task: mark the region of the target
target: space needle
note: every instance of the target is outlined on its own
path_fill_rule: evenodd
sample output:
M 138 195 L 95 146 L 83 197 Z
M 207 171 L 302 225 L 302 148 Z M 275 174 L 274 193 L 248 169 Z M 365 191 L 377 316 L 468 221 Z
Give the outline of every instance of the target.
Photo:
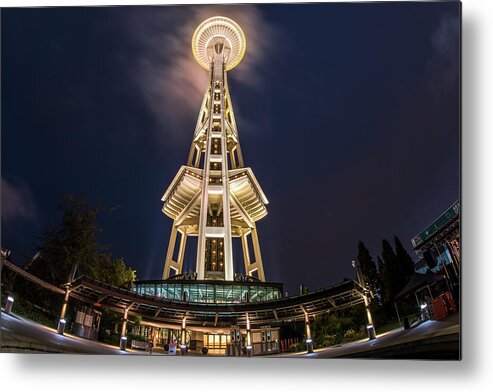
M 196 271 L 198 280 L 220 280 L 233 281 L 238 268 L 233 259 L 233 239 L 241 241 L 245 275 L 265 282 L 265 276 L 257 231 L 256 222 L 266 215 L 268 201 L 250 167 L 245 167 L 226 74 L 240 63 L 246 51 L 246 38 L 240 26 L 234 20 L 221 16 L 216 16 L 203 21 L 195 30 L 192 40 L 192 51 L 197 63 L 209 72 L 209 83 L 206 87 L 186 165 L 181 167 L 162 198 L 164 214 L 174 219 L 163 274 L 163 280 L 182 273 L 187 239 L 190 235 L 198 237 L 197 246 Z

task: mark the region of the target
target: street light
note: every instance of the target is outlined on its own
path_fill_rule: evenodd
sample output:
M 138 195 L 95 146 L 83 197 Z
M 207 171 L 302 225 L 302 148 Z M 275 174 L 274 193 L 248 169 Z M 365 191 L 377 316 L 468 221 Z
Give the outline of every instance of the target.
M 362 296 L 363 296 L 368 323 L 367 326 L 366 325 L 369 340 L 376 339 L 376 335 L 375 328 L 373 322 L 368 295 L 369 291 L 364 280 L 360 265 L 357 260 L 352 260 L 352 267 L 356 269 L 356 273 L 358 282 L 363 288 L 363 292 Z
M 5 313 L 10 315 L 14 301 L 14 298 L 10 295 L 8 295 L 7 300 L 5 306 Z

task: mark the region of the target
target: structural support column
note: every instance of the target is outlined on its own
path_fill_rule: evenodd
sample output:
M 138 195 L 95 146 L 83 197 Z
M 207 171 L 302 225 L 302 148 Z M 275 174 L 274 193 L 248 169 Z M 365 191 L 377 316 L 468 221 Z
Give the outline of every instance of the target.
M 233 149 L 231 149 L 229 153 L 232 167 L 232 169 L 236 169 L 237 165 L 236 159 L 235 156 L 235 150 Z
M 182 320 L 181 328 L 180 345 L 180 354 L 183 355 L 187 355 L 188 347 L 187 349 L 186 340 L 186 316 L 184 316 Z
M 377 339 L 376 338 L 376 333 L 375 328 L 373 322 L 370 306 L 370 304 L 368 298 L 368 294 L 365 288 L 365 292 L 363 296 L 364 300 L 365 308 L 367 316 L 368 323 L 367 325 L 367 329 L 369 340 Z
M 57 333 L 61 335 L 63 335 L 65 330 L 66 323 L 65 316 L 68 303 L 70 294 L 70 286 L 67 284 L 65 287 L 65 293 L 62 307 L 57 327 Z
M 210 159 L 211 139 L 210 130 L 213 128 L 212 107 L 207 108 L 209 114 L 208 125 L 208 129 L 204 160 L 203 180 L 201 194 L 201 201 L 199 222 L 196 265 L 197 279 L 202 281 L 205 277 L 205 261 L 206 239 L 205 233 L 207 224 L 208 205 L 209 201 L 208 194 L 210 167 Z M 214 89 L 212 84 L 208 91 L 212 103 L 212 96 Z
M 126 333 L 127 329 L 128 313 L 129 309 L 131 305 L 124 309 L 123 318 L 120 340 L 120 349 L 122 350 L 126 350 L 127 338 Z
M 258 277 L 261 281 L 265 281 L 265 276 L 264 272 L 262 259 L 260 250 L 260 246 L 256 229 L 256 228 L 255 224 L 254 226 L 251 230 L 252 240 L 253 247 L 256 267 L 258 273 Z
M 352 266 L 356 269 L 356 273 L 359 285 L 361 286 L 363 292 L 362 294 L 364 301 L 365 308 L 367 316 L 368 323 L 366 327 L 367 327 L 367 332 L 370 341 L 376 338 L 376 334 L 375 329 L 373 322 L 368 295 L 371 292 L 367 288 L 366 283 L 364 280 L 359 261 L 356 260 L 352 262 Z
M 250 257 L 248 247 L 248 242 L 247 238 L 248 232 L 245 232 L 245 230 L 242 230 L 241 238 L 242 244 L 243 255 L 245 270 L 245 274 L 248 275 L 249 268 L 250 264 Z
M 246 351 L 247 357 L 252 357 L 253 355 L 253 348 L 252 339 L 251 326 L 248 311 L 246 314 Z
M 186 226 L 181 232 L 181 236 L 179 248 L 177 264 L 178 264 L 179 271 L 182 272 L 183 268 L 183 263 L 186 245 L 187 237 L 187 231 Z
M 313 342 L 312 338 L 310 325 L 308 312 L 302 307 L 303 313 L 304 311 L 305 321 L 306 341 L 307 352 L 309 353 L 313 353 Z
M 302 305 L 301 309 L 305 315 L 305 322 L 306 342 L 306 350 L 309 354 L 313 352 L 313 346 L 312 331 L 310 328 L 310 318 L 308 315 L 308 313 Z
M 230 207 L 228 159 L 228 153 L 227 136 L 225 122 L 224 97 L 224 90 L 225 70 L 222 64 L 222 59 L 223 55 L 221 53 L 221 97 L 221 130 L 222 134 L 221 139 L 221 147 L 223 159 L 222 166 L 222 178 L 223 190 L 222 199 L 223 209 L 224 239 L 224 279 L 228 281 L 233 281 L 234 277 L 232 234 L 230 211 Z M 215 71 L 215 79 L 218 80 L 218 74 L 220 73 Z M 231 163 L 234 158 L 230 155 Z M 215 60 L 218 61 L 219 57 Z
M 253 272 L 257 270 L 257 276 L 261 281 L 265 281 L 265 277 L 259 243 L 257 234 L 255 226 L 246 231 L 243 231 L 241 236 L 242 242 L 243 255 L 246 275 L 253 276 Z M 252 235 L 252 241 L 255 260 L 253 264 L 250 258 L 250 254 L 248 240 L 248 235 Z
M 166 256 L 165 267 L 164 267 L 162 279 L 167 279 L 170 275 L 170 271 L 172 267 L 173 259 L 173 254 L 176 244 L 177 231 L 178 231 L 174 224 L 171 231 L 170 237 L 167 254 Z M 181 272 L 182 271 L 177 271 L 177 273 Z

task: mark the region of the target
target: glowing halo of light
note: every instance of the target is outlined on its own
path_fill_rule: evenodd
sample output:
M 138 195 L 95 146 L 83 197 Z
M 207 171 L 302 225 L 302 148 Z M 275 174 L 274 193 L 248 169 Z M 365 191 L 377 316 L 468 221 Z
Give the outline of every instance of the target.
M 209 56 L 207 52 L 208 45 L 212 38 L 217 37 L 223 37 L 226 41 L 230 50 L 226 63 L 226 70 L 229 71 L 238 65 L 241 61 L 246 51 L 246 38 L 242 29 L 236 22 L 229 18 L 221 16 L 217 16 L 206 19 L 196 29 L 192 38 L 192 50 L 195 60 L 205 69 L 210 70 L 211 64 Z

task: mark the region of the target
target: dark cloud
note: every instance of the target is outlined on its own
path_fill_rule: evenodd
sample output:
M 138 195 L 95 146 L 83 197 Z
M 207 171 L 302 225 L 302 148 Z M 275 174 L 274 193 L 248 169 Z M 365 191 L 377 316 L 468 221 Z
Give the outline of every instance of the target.
M 223 15 L 235 19 L 245 31 L 248 49 L 242 63 L 228 75 L 246 165 L 251 166 L 270 202 L 268 215 L 258 225 L 266 276 L 270 280 L 284 282 L 288 291 L 295 293 L 301 281 L 316 289 L 354 275 L 350 262 L 355 257 L 357 240 L 362 239 L 376 258 L 383 240 L 397 234 L 413 255 L 409 240 L 457 199 L 459 192 L 459 63 L 458 58 L 460 5 L 456 2 L 374 5 L 346 4 L 130 7 L 44 8 L 9 9 L 2 13 L 2 173 L 19 195 L 35 195 L 38 220 L 24 218 L 30 202 L 13 203 L 16 221 L 2 222 L 2 244 L 19 256 L 32 257 L 32 242 L 41 231 L 41 222 L 60 219 L 56 206 L 64 193 L 83 194 L 90 201 L 121 208 L 101 218 L 101 243 L 111 244 L 113 255 L 123 256 L 143 280 L 161 277 L 172 221 L 161 213 L 161 196 L 186 158 L 203 93 L 207 83 L 207 73 L 193 60 L 190 43 L 195 27 L 208 16 Z M 196 238 L 190 240 L 185 257 L 186 269 L 195 267 Z M 14 178 L 22 178 L 30 187 L 22 187 Z M 240 251 L 234 263 L 242 263 Z
M 2 220 L 6 222 L 10 222 L 22 219 L 23 220 L 33 220 L 37 217 L 36 209 L 32 194 L 28 186 L 24 181 L 17 179 L 10 181 L 3 178 L 1 180 L 1 212 Z
M 428 65 L 431 75 L 430 82 L 430 86 L 436 98 L 439 99 L 450 92 L 452 88 L 456 87 L 459 80 L 459 67 L 460 63 L 459 59 L 460 53 L 459 47 L 460 43 L 460 22 L 457 16 L 443 16 L 438 26 L 431 35 L 432 54 L 429 60 Z
M 207 83 L 208 73 L 194 61 L 191 49 L 191 38 L 196 27 L 204 20 L 212 16 L 221 15 L 231 18 L 239 23 L 247 36 L 247 52 L 242 62 L 234 71 L 234 78 L 242 84 L 255 87 L 262 84 L 263 64 L 267 54 L 272 48 L 275 29 L 265 22 L 261 12 L 255 6 L 238 6 L 234 7 L 208 6 L 184 9 L 180 7 L 168 8 L 148 8 L 139 13 L 135 13 L 124 23 L 129 23 L 132 36 L 138 46 L 142 48 L 134 64 L 136 69 L 131 71 L 131 75 L 150 111 L 161 126 L 166 129 L 166 137 L 189 140 L 191 134 L 182 132 L 182 126 L 184 122 L 196 117 Z

